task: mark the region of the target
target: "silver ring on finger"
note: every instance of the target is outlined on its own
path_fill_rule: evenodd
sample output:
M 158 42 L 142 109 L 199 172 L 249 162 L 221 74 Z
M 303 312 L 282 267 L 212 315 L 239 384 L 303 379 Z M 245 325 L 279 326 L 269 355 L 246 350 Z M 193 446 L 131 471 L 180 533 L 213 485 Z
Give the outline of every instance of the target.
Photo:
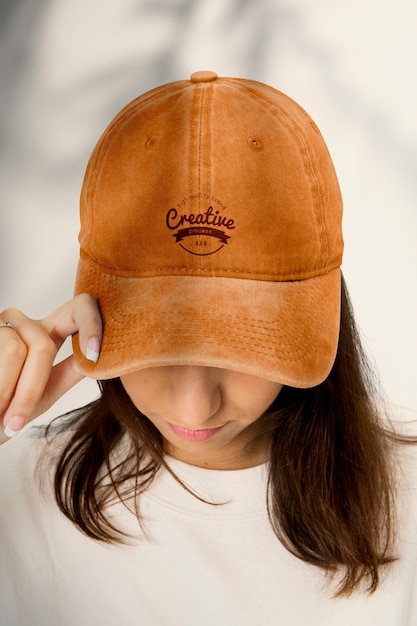
M 5 328 L 9 328 L 15 331 L 16 331 L 16 329 L 14 325 L 11 322 L 7 321 L 5 323 L 1 323 L 0 326 L 0 328 L 7 327 Z

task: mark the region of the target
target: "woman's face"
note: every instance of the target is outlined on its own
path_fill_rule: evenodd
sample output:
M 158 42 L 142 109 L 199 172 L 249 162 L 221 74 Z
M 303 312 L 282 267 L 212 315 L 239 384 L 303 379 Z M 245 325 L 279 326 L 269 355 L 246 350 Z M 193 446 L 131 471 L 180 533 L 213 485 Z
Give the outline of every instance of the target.
M 259 439 L 255 445 L 248 447 L 257 433 L 257 421 L 281 391 L 283 385 L 251 375 L 219 368 L 200 366 L 178 366 L 153 367 L 137 371 L 121 377 L 122 384 L 138 410 L 150 420 L 163 436 L 165 451 L 174 458 L 193 465 L 214 469 L 240 469 L 257 465 L 268 459 L 269 441 Z

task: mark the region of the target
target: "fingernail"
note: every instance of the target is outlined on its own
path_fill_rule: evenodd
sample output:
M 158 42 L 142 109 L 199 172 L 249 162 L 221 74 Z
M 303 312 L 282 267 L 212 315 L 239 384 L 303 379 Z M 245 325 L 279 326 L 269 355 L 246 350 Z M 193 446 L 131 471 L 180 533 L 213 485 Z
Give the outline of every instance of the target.
M 98 339 L 94 337 L 89 340 L 87 345 L 86 356 L 87 359 L 95 363 L 97 362 L 99 357 L 100 343 Z
M 10 419 L 8 423 L 4 429 L 4 433 L 7 437 L 11 438 L 17 435 L 21 429 L 25 426 L 26 421 L 23 417 L 15 416 Z

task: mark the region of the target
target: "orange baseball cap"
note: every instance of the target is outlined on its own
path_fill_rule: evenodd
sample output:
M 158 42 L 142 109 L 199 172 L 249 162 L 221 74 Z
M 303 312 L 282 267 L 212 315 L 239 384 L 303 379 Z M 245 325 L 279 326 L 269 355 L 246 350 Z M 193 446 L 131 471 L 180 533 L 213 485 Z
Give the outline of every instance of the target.
M 113 378 L 146 367 L 187 363 L 241 371 L 302 389 L 319 384 L 328 376 L 336 355 L 340 321 L 340 269 L 343 247 L 341 230 L 342 200 L 332 161 L 321 134 L 308 114 L 288 96 L 262 83 L 246 79 L 218 77 L 214 72 L 195 72 L 189 80 L 173 82 L 148 91 L 126 106 L 108 126 L 95 148 L 88 165 L 81 194 L 80 256 L 75 293 L 87 292 L 97 299 L 105 325 L 99 362 L 93 364 L 80 353 L 77 334 L 74 338 L 76 361 L 84 374 L 97 379 Z

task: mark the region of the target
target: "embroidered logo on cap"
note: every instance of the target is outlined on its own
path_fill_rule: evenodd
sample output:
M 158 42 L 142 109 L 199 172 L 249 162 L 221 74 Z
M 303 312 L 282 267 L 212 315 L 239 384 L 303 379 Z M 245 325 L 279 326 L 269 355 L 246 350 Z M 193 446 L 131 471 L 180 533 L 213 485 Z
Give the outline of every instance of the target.
M 188 198 L 191 200 L 202 197 L 207 200 L 211 200 L 214 203 L 208 205 L 206 210 L 198 213 L 188 212 L 183 211 L 188 199 L 184 198 L 176 207 L 169 209 L 166 215 L 166 224 L 169 229 L 176 232 L 173 235 L 176 241 L 183 249 L 192 254 L 200 256 L 207 256 L 218 252 L 226 245 L 232 234 L 226 234 L 235 229 L 235 221 L 227 216 L 221 214 L 221 210 L 214 207 L 213 204 L 216 203 L 224 209 L 226 208 L 214 197 L 209 198 L 208 194 L 199 194 Z

